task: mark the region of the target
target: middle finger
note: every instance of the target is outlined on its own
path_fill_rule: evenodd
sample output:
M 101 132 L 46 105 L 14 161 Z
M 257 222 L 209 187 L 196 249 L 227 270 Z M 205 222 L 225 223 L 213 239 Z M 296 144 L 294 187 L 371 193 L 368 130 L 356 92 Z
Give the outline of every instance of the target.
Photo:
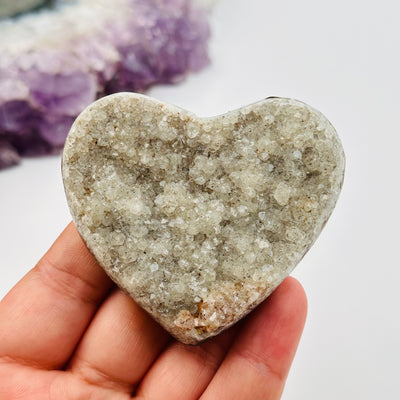
M 140 381 L 155 359 L 170 339 L 169 335 L 144 311 L 125 294 L 120 290 L 115 290 L 100 308 L 82 339 L 69 364 L 69 369 L 91 383 L 101 386 L 131 393 L 136 385 Z

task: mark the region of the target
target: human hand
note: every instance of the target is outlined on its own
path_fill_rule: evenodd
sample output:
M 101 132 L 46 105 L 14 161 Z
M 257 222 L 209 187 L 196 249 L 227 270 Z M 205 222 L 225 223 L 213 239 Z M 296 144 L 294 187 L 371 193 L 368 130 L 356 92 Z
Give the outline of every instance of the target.
M 132 398 L 146 400 L 168 399 L 235 400 L 279 399 L 302 331 L 306 315 L 306 300 L 303 289 L 295 279 L 287 278 L 269 298 L 246 318 L 222 334 L 198 346 L 184 345 L 174 340 L 123 292 L 114 286 L 87 249 L 72 222 L 41 260 L 10 292 L 0 304 L 0 400 L 127 400 Z

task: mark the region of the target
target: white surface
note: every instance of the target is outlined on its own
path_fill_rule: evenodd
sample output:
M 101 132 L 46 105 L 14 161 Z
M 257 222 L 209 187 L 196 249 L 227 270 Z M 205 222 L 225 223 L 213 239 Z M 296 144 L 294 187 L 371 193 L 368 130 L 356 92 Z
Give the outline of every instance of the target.
M 200 74 L 191 77 L 181 86 L 155 88 L 149 94 L 203 115 L 218 114 L 271 95 L 293 97 L 304 101 L 324 112 L 336 127 L 342 139 L 347 157 L 347 171 L 343 191 L 335 212 L 318 241 L 293 274 L 305 285 L 309 300 L 309 315 L 305 331 L 283 396 L 284 400 L 400 399 L 398 377 L 400 324 L 398 311 L 400 271 L 398 248 L 400 219 L 399 214 L 399 159 L 400 28 L 397 20 L 400 10 L 397 1 L 343 0 L 328 2 L 316 0 L 245 0 L 220 0 L 213 13 L 212 65 Z M 4 295 L 11 287 L 39 258 L 70 219 L 63 193 L 58 157 L 26 161 L 19 167 L 0 173 L 0 296 Z

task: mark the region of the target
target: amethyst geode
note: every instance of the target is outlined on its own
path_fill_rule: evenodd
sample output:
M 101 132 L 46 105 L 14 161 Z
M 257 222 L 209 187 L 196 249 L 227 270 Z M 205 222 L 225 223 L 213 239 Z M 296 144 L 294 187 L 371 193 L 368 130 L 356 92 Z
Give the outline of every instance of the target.
M 83 0 L 74 2 L 63 0 L 57 0 L 55 9 L 46 9 L 17 18 L 0 21 L 0 169 L 18 163 L 20 156 L 53 153 L 61 148 L 74 119 L 93 100 L 104 95 L 120 91 L 142 91 L 156 83 L 173 83 L 184 77 L 186 73 L 199 70 L 208 63 L 207 46 L 209 30 L 205 11 L 190 0 Z

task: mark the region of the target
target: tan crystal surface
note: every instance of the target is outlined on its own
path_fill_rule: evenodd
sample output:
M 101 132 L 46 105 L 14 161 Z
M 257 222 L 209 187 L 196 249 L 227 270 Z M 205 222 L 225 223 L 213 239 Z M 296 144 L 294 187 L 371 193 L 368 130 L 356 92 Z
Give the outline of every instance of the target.
M 241 318 L 266 298 L 293 269 L 312 245 L 333 210 L 342 184 L 345 160 L 341 144 L 333 127 L 321 113 L 299 101 L 279 98 L 270 98 L 218 117 L 200 118 L 184 110 L 138 94 L 122 93 L 104 98 L 92 104 L 82 113 L 73 126 L 66 142 L 63 158 L 63 175 L 67 198 L 76 225 L 88 247 L 111 278 L 180 341 L 193 344 L 215 335 Z

